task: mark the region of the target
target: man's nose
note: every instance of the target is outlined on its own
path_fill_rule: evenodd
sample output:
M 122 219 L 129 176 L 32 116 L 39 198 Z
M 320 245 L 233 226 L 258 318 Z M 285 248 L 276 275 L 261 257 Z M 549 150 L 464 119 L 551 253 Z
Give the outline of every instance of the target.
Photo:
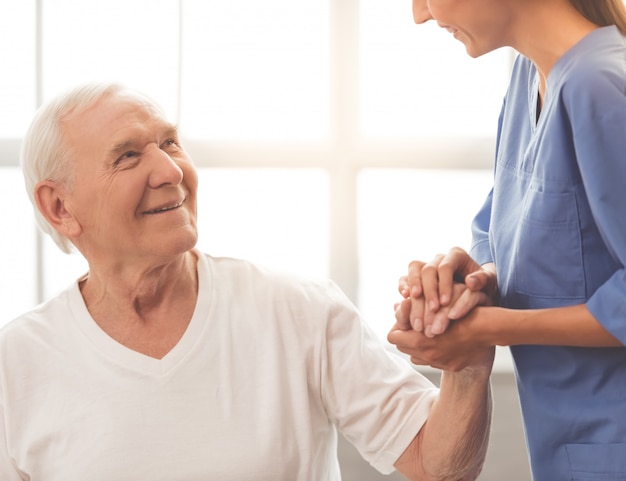
M 181 183 L 183 178 L 183 172 L 181 168 L 169 154 L 158 147 L 153 153 L 153 157 L 151 160 L 151 170 L 149 180 L 150 187 L 155 188 L 168 184 L 173 185 L 177 185 Z

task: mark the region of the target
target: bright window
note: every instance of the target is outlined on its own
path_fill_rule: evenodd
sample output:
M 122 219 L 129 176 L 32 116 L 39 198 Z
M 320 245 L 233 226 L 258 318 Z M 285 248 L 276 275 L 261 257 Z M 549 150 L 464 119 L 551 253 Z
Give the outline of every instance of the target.
M 206 0 L 183 2 L 181 84 L 182 88 L 181 117 L 185 134 L 197 138 L 214 140 L 249 141 L 270 141 L 315 140 L 327 138 L 329 131 L 329 1 L 275 0 Z
M 430 139 L 476 137 L 493 137 L 498 114 L 502 104 L 503 88 L 508 79 L 511 51 L 503 49 L 474 60 L 466 54 L 464 46 L 432 22 L 418 27 L 413 23 L 409 8 L 402 2 L 387 2 L 379 0 L 361 0 L 361 67 L 360 72 L 362 99 L 361 122 L 363 133 L 369 137 L 397 139 L 415 138 Z
M 19 138 L 24 132 L 31 118 L 35 106 L 36 72 L 35 52 L 36 42 L 35 15 L 34 1 L 19 1 L 3 2 L 3 13 L 0 17 L 0 57 L 6 68 L 0 78 L 0 141 L 13 138 Z M 0 165 L 7 163 L 5 159 L 0 158 Z M 5 151 L 0 144 L 0 154 Z M 14 163 L 18 160 L 12 159 Z
M 179 2 L 175 0 L 109 0 L 102 2 L 75 0 L 42 0 L 41 20 L 42 24 L 42 49 L 41 82 L 43 98 L 46 99 L 78 83 L 96 81 L 118 81 L 139 88 L 159 101 L 172 117 L 176 114 L 179 71 Z
M 36 229 L 31 208 L 24 189 L 21 171 L 17 168 L 11 167 L 0 167 L 0 174 L 4 188 L 0 190 L 0 207 L 3 224 L 2 233 L 0 237 L 0 262 L 2 266 L 0 278 L 0 325 L 15 317 L 28 308 L 32 307 L 37 300 L 37 274 Z
M 470 218 L 488 190 L 496 123 L 513 55 L 506 49 L 473 61 L 460 44 L 435 25 L 414 26 L 409 2 L 386 2 L 382 0 L 111 0 L 102 3 L 77 0 L 25 0 L 12 2 L 0 20 L 0 53 L 12 74 L 0 77 L 0 173 L 3 177 L 2 215 L 10 229 L 2 237 L 3 293 L 0 324 L 36 302 L 48 298 L 88 268 L 80 256 L 62 255 L 50 241 L 37 238 L 17 170 L 20 139 L 38 103 L 82 81 L 115 80 L 137 88 L 154 97 L 180 126 L 184 143 L 200 170 L 199 208 L 200 248 L 212 254 L 246 257 L 261 263 L 318 277 L 331 276 L 358 305 L 382 337 L 389 325 L 397 280 L 409 261 L 468 241 Z M 463 204 L 441 202 L 441 194 L 449 184 L 464 195 Z
M 300 169 L 201 169 L 200 174 L 200 187 L 198 200 L 200 237 L 198 247 L 204 251 L 216 256 L 226 256 L 246 258 L 264 265 L 319 278 L 328 277 L 328 258 L 329 240 L 328 217 L 328 186 L 327 175 L 323 170 Z
M 450 247 L 458 246 L 469 250 L 471 240 L 470 223 L 490 190 L 492 174 L 489 170 L 454 170 L 450 171 L 434 170 L 396 170 L 368 169 L 361 173 L 358 180 L 359 218 L 359 244 L 360 272 L 359 293 L 360 305 L 381 336 L 385 336 L 393 322 L 393 305 L 399 298 L 397 287 L 399 277 L 407 272 L 408 263 L 413 260 L 429 261 L 437 254 L 446 252 Z

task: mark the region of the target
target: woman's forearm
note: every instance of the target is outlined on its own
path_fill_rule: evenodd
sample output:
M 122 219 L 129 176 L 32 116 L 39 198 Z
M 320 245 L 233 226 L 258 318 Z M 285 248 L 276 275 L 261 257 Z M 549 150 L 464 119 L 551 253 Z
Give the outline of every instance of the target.
M 528 344 L 543 345 L 558 345 L 584 347 L 619 347 L 623 344 L 606 330 L 589 311 L 584 304 L 572 306 L 545 309 L 527 310 L 519 310 L 499 308 L 476 308 L 476 314 L 482 318 L 483 312 L 486 317 L 479 322 L 490 344 L 504 346 Z

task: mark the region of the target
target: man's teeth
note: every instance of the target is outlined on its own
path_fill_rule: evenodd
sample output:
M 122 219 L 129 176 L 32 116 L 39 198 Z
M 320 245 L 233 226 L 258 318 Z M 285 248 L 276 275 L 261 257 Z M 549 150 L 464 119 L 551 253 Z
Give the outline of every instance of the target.
M 161 208 L 148 211 L 146 212 L 149 214 L 162 212 L 174 209 L 180 207 L 182 204 L 182 202 L 172 206 L 168 206 Z

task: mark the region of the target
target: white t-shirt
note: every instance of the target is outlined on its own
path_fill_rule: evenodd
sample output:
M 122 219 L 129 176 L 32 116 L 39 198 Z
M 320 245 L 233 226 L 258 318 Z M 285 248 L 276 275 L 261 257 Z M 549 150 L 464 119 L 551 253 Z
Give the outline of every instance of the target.
M 190 324 L 178 344 L 160 361 L 122 346 L 103 332 L 89 315 L 76 283 L 47 303 L 9 323 L 0 333 L 0 480 L 5 481 L 105 481 L 310 480 L 340 480 L 336 449 L 338 427 L 372 465 L 386 474 L 422 426 L 438 390 L 405 361 L 388 353 L 346 298 L 332 282 L 314 282 L 271 272 L 242 260 L 214 258 L 198 253 L 199 298 Z

